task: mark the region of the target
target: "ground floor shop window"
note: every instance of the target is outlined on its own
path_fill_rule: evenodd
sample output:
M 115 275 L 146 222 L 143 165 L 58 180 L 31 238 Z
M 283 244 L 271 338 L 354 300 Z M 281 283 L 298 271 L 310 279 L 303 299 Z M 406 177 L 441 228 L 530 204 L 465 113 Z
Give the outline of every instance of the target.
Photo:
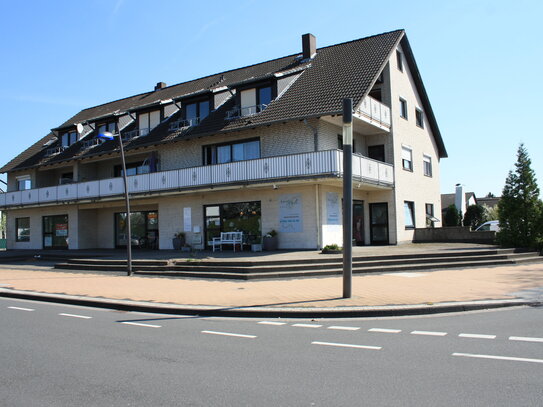
M 30 219 L 29 217 L 26 217 L 22 218 L 17 218 L 15 219 L 16 223 L 16 241 L 19 242 L 26 242 L 30 241 Z
M 143 212 L 131 212 L 130 221 L 131 219 L 131 246 L 144 249 L 158 249 L 158 240 L 159 236 L 158 223 L 158 211 L 145 211 Z M 115 246 L 119 248 L 127 246 L 127 218 L 126 213 L 115 213 Z
M 205 218 L 205 228 L 206 244 L 209 248 L 214 237 L 220 237 L 220 232 L 229 232 L 238 231 L 243 232 L 243 236 L 244 244 L 250 244 L 261 243 L 261 201 L 256 201 L 252 202 L 248 202 L 230 203 L 205 206 L 204 214 Z
M 57 215 L 53 216 L 43 216 L 43 245 L 44 249 L 68 249 L 69 241 L 69 230 L 68 215 Z

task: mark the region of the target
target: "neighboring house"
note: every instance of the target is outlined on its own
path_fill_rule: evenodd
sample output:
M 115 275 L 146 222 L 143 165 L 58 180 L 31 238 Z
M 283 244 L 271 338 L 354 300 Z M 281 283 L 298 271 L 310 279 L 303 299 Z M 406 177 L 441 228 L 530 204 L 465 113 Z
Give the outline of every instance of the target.
M 342 241 L 341 213 L 342 191 L 342 99 L 351 96 L 354 106 L 353 209 L 353 238 L 358 245 L 389 244 L 412 241 L 415 227 L 425 227 L 427 215 L 440 208 L 439 159 L 448 156 L 405 32 L 400 30 L 317 49 L 314 35 L 303 35 L 300 53 L 170 86 L 159 82 L 153 91 L 82 110 L 0 169 L 8 174 L 8 192 L 0 195 L 0 205 L 8 214 L 8 249 L 67 248 L 71 249 L 124 247 L 128 241 L 137 246 L 171 250 L 174 233 L 185 232 L 187 243 L 195 247 L 209 247 L 209 242 L 222 231 L 243 231 L 246 244 L 260 242 L 261 237 L 272 230 L 278 231 L 279 249 L 314 249 Z M 121 163 L 117 140 L 103 142 L 96 134 L 107 130 L 122 134 L 126 151 L 132 209 L 132 236 L 126 235 Z
M 479 198 L 477 198 L 473 192 L 468 192 L 464 193 L 461 189 L 460 191 L 454 194 L 441 194 L 441 209 L 442 217 L 444 217 L 448 207 L 451 205 L 455 205 L 460 212 L 465 213 L 466 208 L 472 205 L 477 205 Z M 461 195 L 463 195 L 465 199 L 461 200 Z

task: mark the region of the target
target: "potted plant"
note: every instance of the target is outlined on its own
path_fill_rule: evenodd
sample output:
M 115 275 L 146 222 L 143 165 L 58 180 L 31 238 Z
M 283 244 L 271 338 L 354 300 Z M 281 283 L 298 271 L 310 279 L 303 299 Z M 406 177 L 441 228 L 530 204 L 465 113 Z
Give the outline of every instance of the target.
M 343 252 L 343 248 L 341 247 L 337 244 L 329 244 L 331 245 L 327 245 L 322 249 L 321 253 L 324 254 L 340 254 Z
M 263 239 L 263 247 L 265 251 L 273 251 L 277 250 L 278 246 L 278 239 L 276 230 L 272 230 L 266 234 Z
M 172 241 L 174 250 L 181 250 L 181 249 L 185 244 L 185 233 L 181 232 L 179 232 L 175 234 L 174 233 L 174 237 Z

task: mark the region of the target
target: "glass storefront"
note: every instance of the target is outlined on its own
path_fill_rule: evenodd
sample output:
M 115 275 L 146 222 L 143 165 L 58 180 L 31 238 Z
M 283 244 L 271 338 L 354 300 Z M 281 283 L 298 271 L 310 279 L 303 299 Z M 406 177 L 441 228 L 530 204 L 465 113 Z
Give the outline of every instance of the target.
M 43 249 L 68 249 L 69 236 L 68 215 L 58 215 L 54 216 L 43 216 Z
M 384 245 L 389 244 L 388 225 L 388 207 L 387 203 L 370 203 L 370 234 L 371 244 L 376 245 Z
M 131 223 L 131 245 L 136 248 L 149 249 L 158 249 L 158 239 L 159 235 L 158 224 L 158 211 L 147 211 L 145 212 L 132 212 L 130 217 Z M 115 246 L 119 248 L 127 246 L 127 234 L 126 229 L 127 225 L 126 218 L 126 213 L 115 213 Z
M 244 202 L 204 206 L 206 247 L 209 247 L 214 237 L 220 237 L 221 232 L 239 231 L 243 233 L 244 244 L 248 245 L 261 242 L 261 201 L 256 201 L 252 202 Z

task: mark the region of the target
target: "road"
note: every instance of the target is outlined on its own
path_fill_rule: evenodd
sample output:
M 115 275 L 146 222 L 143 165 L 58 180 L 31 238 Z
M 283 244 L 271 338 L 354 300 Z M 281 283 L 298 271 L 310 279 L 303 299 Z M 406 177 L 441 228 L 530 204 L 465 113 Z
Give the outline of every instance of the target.
M 0 405 L 5 406 L 375 406 L 542 406 L 543 400 L 543 308 L 525 308 L 419 317 L 320 320 L 245 319 L 184 317 L 125 312 L 2 298 L 0 304 L 1 342 Z

